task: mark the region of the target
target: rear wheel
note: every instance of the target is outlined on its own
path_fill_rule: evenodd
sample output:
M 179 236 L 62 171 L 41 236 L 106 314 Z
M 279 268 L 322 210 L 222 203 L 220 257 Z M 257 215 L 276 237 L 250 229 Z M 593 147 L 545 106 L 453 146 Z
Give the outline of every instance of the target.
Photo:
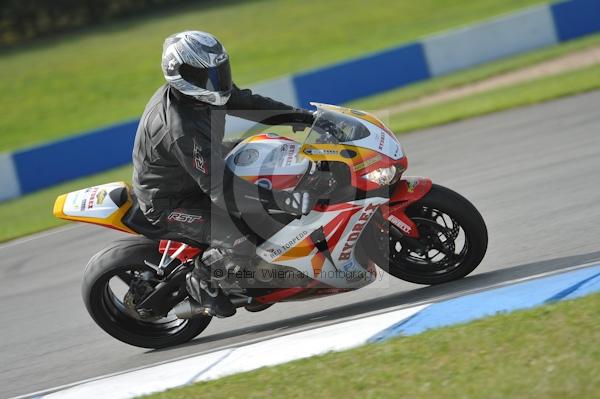
M 147 348 L 158 348 L 182 344 L 192 339 L 207 327 L 212 317 L 204 316 L 192 319 L 179 319 L 172 313 L 162 316 L 144 315 L 134 311 L 136 299 L 152 291 L 159 282 L 151 268 L 144 264 L 144 260 L 158 265 L 159 259 L 157 242 L 141 237 L 128 237 L 115 242 L 92 257 L 85 269 L 82 287 L 82 296 L 89 314 L 102 329 L 115 338 L 131 345 Z
M 404 236 L 394 225 L 389 224 L 389 236 L 377 238 L 380 244 L 380 251 L 372 256 L 373 260 L 392 275 L 408 282 L 431 285 L 443 283 L 461 278 L 469 274 L 480 264 L 487 250 L 488 237 L 485 222 L 475 207 L 466 199 L 454 191 L 434 184 L 430 192 L 417 202 L 407 208 L 406 213 L 416 224 L 420 235 L 419 240 Z

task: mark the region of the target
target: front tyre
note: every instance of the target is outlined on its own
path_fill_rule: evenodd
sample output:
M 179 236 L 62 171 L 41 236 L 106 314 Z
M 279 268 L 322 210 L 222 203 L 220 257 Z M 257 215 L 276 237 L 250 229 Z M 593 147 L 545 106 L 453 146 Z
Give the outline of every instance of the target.
M 478 210 L 465 198 L 450 189 L 434 184 L 431 189 L 424 197 L 407 208 L 406 213 L 416 224 L 420 235 L 419 239 L 406 238 L 393 224 L 389 223 L 389 235 L 387 239 L 387 252 L 387 259 L 373 260 L 397 278 L 413 283 L 431 285 L 452 281 L 468 275 L 480 264 L 487 250 L 488 238 L 486 225 Z
M 192 339 L 207 327 L 212 318 L 205 316 L 192 319 L 180 319 L 170 313 L 163 317 L 144 317 L 131 310 L 132 292 L 145 289 L 150 290 L 157 282 L 153 279 L 154 271 L 143 262 L 148 261 L 156 265 L 160 261 L 157 242 L 141 237 L 127 237 L 116 241 L 93 256 L 85 268 L 82 286 L 82 295 L 87 310 L 96 323 L 106 332 L 115 338 L 130 345 L 146 348 L 159 348 L 182 344 Z

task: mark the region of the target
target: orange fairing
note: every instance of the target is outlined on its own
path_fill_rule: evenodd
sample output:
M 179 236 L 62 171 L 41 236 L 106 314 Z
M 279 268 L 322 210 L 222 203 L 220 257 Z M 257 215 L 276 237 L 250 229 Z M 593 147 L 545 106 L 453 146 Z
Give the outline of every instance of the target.
M 123 182 L 116 182 L 92 187 L 61 195 L 56 199 L 53 210 L 54 216 L 61 219 L 81 222 L 95 224 L 133 234 L 139 234 L 123 224 L 122 219 L 132 206 L 132 200 L 129 194 L 129 186 Z M 127 197 L 125 202 L 119 206 L 114 203 L 108 195 L 111 191 L 123 188 L 127 189 Z

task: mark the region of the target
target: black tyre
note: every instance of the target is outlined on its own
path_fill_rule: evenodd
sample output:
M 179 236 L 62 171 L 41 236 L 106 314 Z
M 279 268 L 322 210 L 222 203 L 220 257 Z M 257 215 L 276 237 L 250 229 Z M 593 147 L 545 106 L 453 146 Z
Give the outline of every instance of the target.
M 131 284 L 139 284 L 143 273 L 145 277 L 156 274 L 151 268 L 145 265 L 144 260 L 158 265 L 160 259 L 156 241 L 137 236 L 123 238 L 113 243 L 93 256 L 85 268 L 82 286 L 82 295 L 87 310 L 96 323 L 106 332 L 115 338 L 130 345 L 146 348 L 159 348 L 182 344 L 192 339 L 204 330 L 209 324 L 211 317 L 202 317 L 191 319 L 180 319 L 170 313 L 163 317 L 143 317 L 134 312 L 126 304 L 131 293 Z
M 406 213 L 416 224 L 420 234 L 419 240 L 406 237 L 393 225 L 389 223 L 389 235 L 383 245 L 388 247 L 372 255 L 372 259 L 381 267 L 395 277 L 413 283 L 431 285 L 452 281 L 468 275 L 480 264 L 487 250 L 488 238 L 486 225 L 478 210 L 465 198 L 450 189 L 434 184 L 430 192 L 419 201 L 407 208 Z

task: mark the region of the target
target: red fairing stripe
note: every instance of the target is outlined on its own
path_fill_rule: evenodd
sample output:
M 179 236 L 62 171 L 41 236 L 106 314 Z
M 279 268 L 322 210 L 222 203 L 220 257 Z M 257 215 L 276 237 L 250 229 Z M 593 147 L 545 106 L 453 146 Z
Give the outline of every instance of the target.
M 189 260 L 194 258 L 204 251 L 204 250 L 192 247 L 188 247 L 177 257 L 181 262 L 185 262 Z M 180 246 L 185 244 L 178 242 L 172 240 L 168 253 L 171 257 Z M 159 251 L 161 254 L 165 252 L 168 240 L 161 240 L 159 246 Z
M 324 227 L 324 234 L 327 238 L 328 248 L 330 252 L 335 248 L 347 226 L 352 216 L 362 209 L 362 207 L 356 207 L 342 213 L 335 218 L 329 223 Z M 330 238 L 330 235 L 334 230 L 335 228 L 335 232 Z

